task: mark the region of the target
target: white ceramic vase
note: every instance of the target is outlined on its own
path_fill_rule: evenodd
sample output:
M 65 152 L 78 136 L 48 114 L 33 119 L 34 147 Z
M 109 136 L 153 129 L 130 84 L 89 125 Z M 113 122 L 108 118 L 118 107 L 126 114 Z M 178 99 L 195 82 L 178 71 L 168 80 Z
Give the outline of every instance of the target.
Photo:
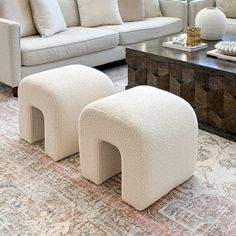
M 201 28 L 201 38 L 205 40 L 219 40 L 224 36 L 227 26 L 227 19 L 225 15 L 222 11 L 215 7 L 210 7 L 202 10 L 198 13 L 196 17 L 195 24 L 196 26 Z

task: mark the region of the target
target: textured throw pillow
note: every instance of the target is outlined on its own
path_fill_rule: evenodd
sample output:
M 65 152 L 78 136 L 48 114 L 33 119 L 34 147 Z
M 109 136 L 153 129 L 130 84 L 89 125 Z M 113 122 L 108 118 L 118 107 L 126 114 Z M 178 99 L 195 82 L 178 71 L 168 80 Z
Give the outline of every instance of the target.
M 77 0 L 78 5 L 81 24 L 82 26 L 87 27 L 93 27 L 103 25 L 116 25 L 121 24 L 123 23 L 120 14 L 117 0 Z
M 159 2 L 159 0 L 144 0 L 145 15 L 145 19 L 146 18 L 158 17 L 162 15 L 161 12 Z
M 29 36 L 37 34 L 37 31 L 34 25 L 30 7 L 29 0 L 0 0 L 0 18 L 3 18 L 17 22 L 20 26 L 20 33 L 22 37 Z
M 37 29 L 41 36 L 44 37 L 50 36 L 56 33 L 66 30 L 67 27 L 63 16 L 59 5 L 57 0 L 30 0 L 34 22 Z
M 216 4 L 218 8 L 222 10 L 228 18 L 236 18 L 236 0 L 216 0 Z
M 144 20 L 144 0 L 120 0 L 118 1 L 119 5 L 119 8 L 122 19 L 124 22 L 133 21 L 137 21 Z

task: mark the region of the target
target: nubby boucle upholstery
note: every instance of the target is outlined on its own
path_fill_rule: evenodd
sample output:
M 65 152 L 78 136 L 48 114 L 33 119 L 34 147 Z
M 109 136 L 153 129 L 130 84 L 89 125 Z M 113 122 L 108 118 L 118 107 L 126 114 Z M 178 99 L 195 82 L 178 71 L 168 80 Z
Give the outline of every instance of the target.
M 108 179 L 121 171 L 122 173 L 122 200 L 139 210 L 143 210 L 174 188 L 185 181 L 192 176 L 196 160 L 197 152 L 197 143 L 198 129 L 197 120 L 194 111 L 188 103 L 179 97 L 162 90 L 147 86 L 140 86 L 94 102 L 85 107 L 80 116 L 79 126 L 80 153 L 82 174 L 85 178 L 97 184 L 101 184 Z
M 80 113 L 85 106 L 94 101 L 114 93 L 114 88 L 110 79 L 103 73 L 95 69 L 80 65 L 73 65 L 47 71 L 29 76 L 20 83 L 19 90 L 19 125 L 21 138 L 30 143 L 33 143 L 43 139 L 45 135 L 45 153 L 56 161 L 78 152 L 78 121 Z

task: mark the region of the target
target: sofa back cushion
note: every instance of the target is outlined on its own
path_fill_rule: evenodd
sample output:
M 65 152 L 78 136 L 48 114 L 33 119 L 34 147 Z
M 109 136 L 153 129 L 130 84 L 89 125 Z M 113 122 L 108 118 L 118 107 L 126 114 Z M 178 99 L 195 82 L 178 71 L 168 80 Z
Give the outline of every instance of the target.
M 80 25 L 79 14 L 78 8 L 77 5 L 76 0 L 58 0 L 58 2 L 60 6 L 62 12 L 66 23 L 67 25 L 67 27 L 72 27 Z
M 18 22 L 20 25 L 21 37 L 29 36 L 37 34 L 37 31 L 34 25 L 30 6 L 29 1 L 30 0 L 0 0 L 0 18 L 4 18 L 10 20 Z
M 236 18 L 236 0 L 216 0 L 216 4 L 218 8 L 222 10 L 228 18 Z

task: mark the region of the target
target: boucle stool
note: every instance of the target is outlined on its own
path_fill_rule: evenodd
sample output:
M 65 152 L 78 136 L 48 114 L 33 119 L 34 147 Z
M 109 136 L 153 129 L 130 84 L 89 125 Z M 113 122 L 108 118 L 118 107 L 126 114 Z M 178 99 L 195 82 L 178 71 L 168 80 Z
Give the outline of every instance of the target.
M 45 153 L 56 161 L 78 152 L 78 118 L 83 108 L 88 104 L 96 100 L 114 93 L 114 88 L 112 82 L 104 73 L 92 68 L 80 65 L 72 65 L 51 70 L 31 75 L 26 78 L 20 83 L 19 90 L 19 119 L 20 137 L 30 143 L 41 140 L 45 137 Z
M 197 150 L 198 125 L 194 111 L 190 105 L 181 98 L 162 90 L 147 86 L 140 86 L 94 102 L 85 107 L 81 114 L 79 121 L 80 152 L 82 175 L 87 179 L 97 184 L 100 184 L 121 171 L 122 173 L 122 199 L 126 202 L 134 207 L 138 210 L 143 210 L 177 186 L 185 181 L 192 176 L 196 160 Z

